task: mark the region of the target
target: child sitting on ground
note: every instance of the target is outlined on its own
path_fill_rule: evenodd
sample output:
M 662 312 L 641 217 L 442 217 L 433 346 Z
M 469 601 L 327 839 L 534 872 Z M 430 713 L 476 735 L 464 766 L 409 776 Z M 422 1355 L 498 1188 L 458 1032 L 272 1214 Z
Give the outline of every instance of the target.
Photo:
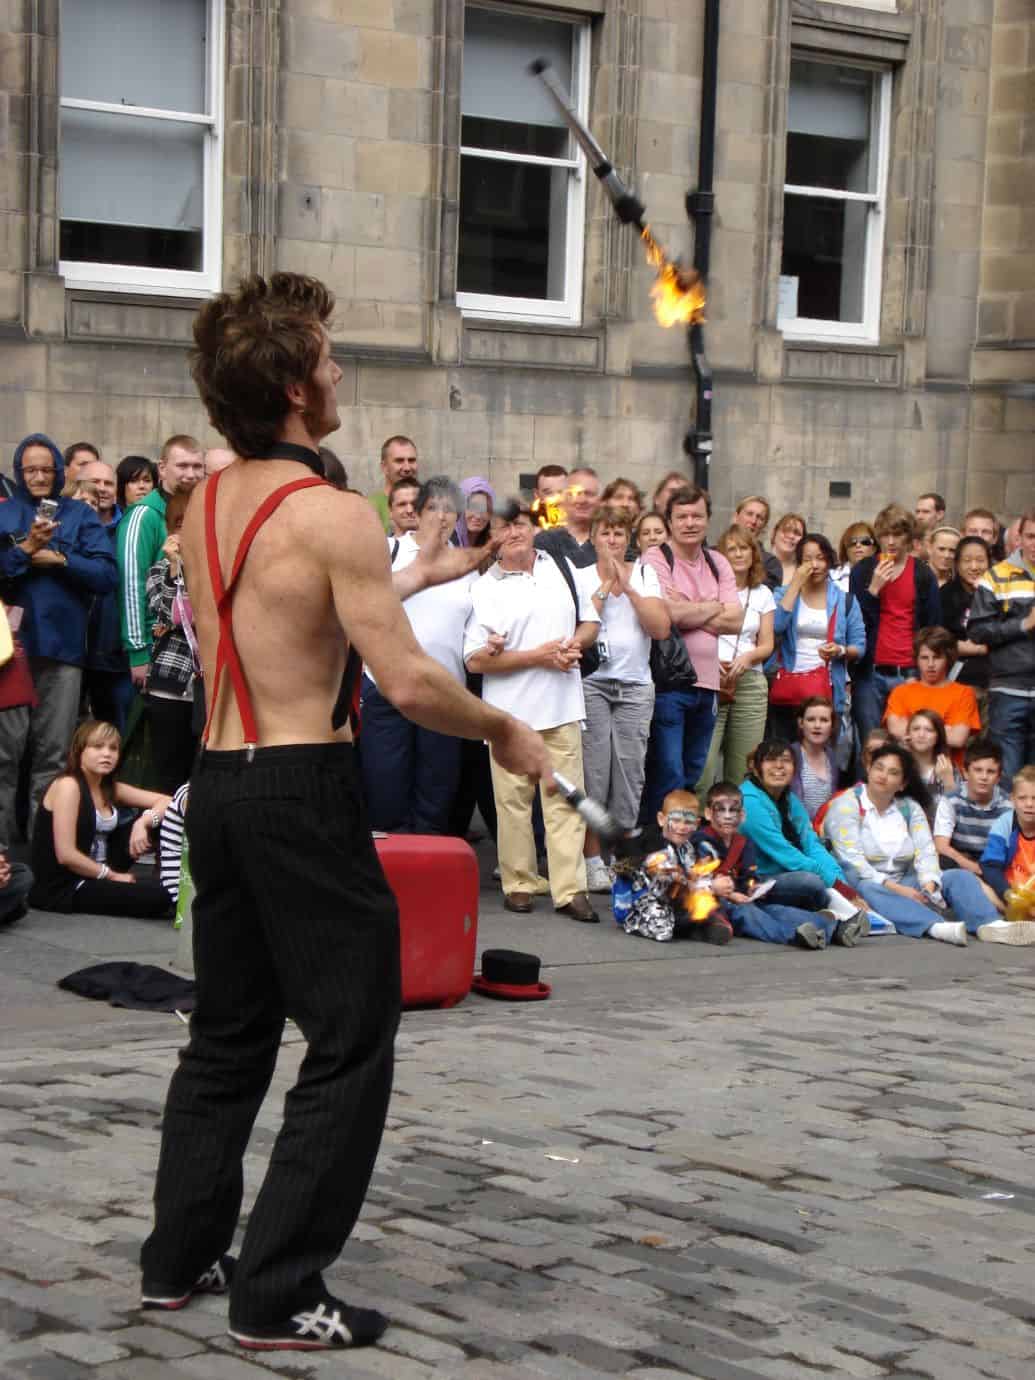
M 986 941 L 1026 945 L 1035 943 L 1035 915 L 1031 903 L 1035 896 L 1033 881 L 1035 877 L 1035 765 L 1025 765 L 1014 775 L 1011 796 L 1012 811 L 1007 810 L 992 826 L 981 860 L 984 878 L 1006 904 L 1007 919 L 983 926 L 981 938 Z
M 666 794 L 657 818 L 657 828 L 646 829 L 636 842 L 636 852 L 615 861 L 616 882 L 614 890 L 615 912 L 627 933 L 640 935 L 662 942 L 672 940 L 678 927 L 686 936 L 715 944 L 727 944 L 734 933 L 728 919 L 715 910 L 703 920 L 695 922 L 687 906 L 693 893 L 701 887 L 692 870 L 697 858 L 690 838 L 700 821 L 699 801 L 695 793 L 676 789 Z
M 964 752 L 963 783 L 938 801 L 933 829 L 934 840 L 942 871 L 957 867 L 971 872 L 979 878 L 986 893 L 1002 908 L 994 891 L 985 880 L 981 860 L 992 827 L 1002 814 L 1010 811 L 1010 799 L 999 784 L 1002 772 L 1002 751 L 998 744 L 987 738 L 980 737 L 970 740 Z
M 742 792 L 735 784 L 721 781 L 709 789 L 703 814 L 708 823 L 693 836 L 692 843 L 699 859 L 715 858 L 721 864 L 713 876 L 712 889 L 721 904 L 722 914 L 730 920 L 734 935 L 772 943 L 792 943 L 809 950 L 822 950 L 837 932 L 838 918 L 826 910 L 812 911 L 796 905 L 761 899 L 769 892 L 767 887 L 757 901 L 753 898 L 758 887 L 757 854 L 754 843 L 739 832 L 744 815 Z

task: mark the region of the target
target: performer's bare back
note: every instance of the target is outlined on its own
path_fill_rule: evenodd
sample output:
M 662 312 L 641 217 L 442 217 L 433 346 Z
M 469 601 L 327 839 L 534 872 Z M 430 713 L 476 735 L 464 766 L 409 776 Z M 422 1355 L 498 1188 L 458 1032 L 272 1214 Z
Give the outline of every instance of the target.
M 344 671 L 349 631 L 361 642 L 364 629 L 383 620 L 381 635 L 408 642 L 409 626 L 391 594 L 386 543 L 380 525 L 365 498 L 320 485 L 290 494 L 257 533 L 233 592 L 233 633 L 250 691 L 262 746 L 349 740 L 349 728 L 332 731 L 331 722 Z M 236 462 L 220 475 L 215 525 L 223 580 L 227 579 L 244 530 L 263 500 L 281 486 L 307 476 L 303 465 L 281 460 Z M 200 647 L 207 696 L 212 694 L 219 627 L 205 550 L 204 511 L 207 480 L 192 496 L 182 531 L 182 550 Z M 244 746 L 244 734 L 226 673 L 207 743 L 212 749 L 231 750 Z

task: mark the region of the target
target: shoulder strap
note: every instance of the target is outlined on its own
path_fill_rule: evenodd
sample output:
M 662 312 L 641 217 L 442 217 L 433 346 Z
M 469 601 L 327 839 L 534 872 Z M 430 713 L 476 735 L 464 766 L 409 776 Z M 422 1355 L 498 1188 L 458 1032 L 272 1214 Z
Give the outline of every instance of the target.
M 564 556 L 559 556 L 549 549 L 548 553 L 555 563 L 568 587 L 575 607 L 575 620 L 577 626 L 580 620 L 580 608 L 578 595 L 573 575 Z
M 400 543 L 397 538 L 392 545 L 390 553 L 390 560 L 393 565 L 399 551 Z
M 257 744 L 257 728 L 250 696 L 233 636 L 231 603 L 234 587 L 256 534 L 289 495 L 299 490 L 325 484 L 325 480 L 312 476 L 290 482 L 275 490 L 264 499 L 245 528 L 233 562 L 228 583 L 224 583 L 219 556 L 216 528 L 216 505 L 219 480 L 224 472 L 220 471 L 210 479 L 205 492 L 205 545 L 211 586 L 219 623 L 219 634 L 215 669 L 207 719 L 201 741 L 207 743 L 218 699 L 223 667 L 228 666 L 246 745 L 252 751 Z
M 659 545 L 669 567 L 670 571 L 674 571 L 674 554 L 669 544 L 664 542 Z
M 719 573 L 717 567 L 706 544 L 702 548 L 702 553 L 705 561 L 717 585 L 719 584 Z

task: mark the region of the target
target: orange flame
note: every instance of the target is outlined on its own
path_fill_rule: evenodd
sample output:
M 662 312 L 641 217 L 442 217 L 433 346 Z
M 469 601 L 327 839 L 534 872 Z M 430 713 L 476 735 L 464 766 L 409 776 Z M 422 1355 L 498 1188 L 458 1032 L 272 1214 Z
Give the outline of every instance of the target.
M 707 301 L 707 295 L 703 281 L 696 270 L 683 268 L 669 260 L 647 225 L 641 233 L 648 263 L 657 270 L 657 279 L 651 289 L 655 317 L 660 325 L 667 328 L 678 324 L 703 324 L 706 319 L 704 313 Z
M 536 498 L 531 505 L 531 512 L 535 523 L 542 529 L 550 529 L 562 526 L 565 520 L 563 510 L 557 496 L 550 496 L 545 498 Z
M 708 859 L 694 864 L 690 870 L 691 884 L 684 894 L 684 906 L 690 919 L 694 922 L 703 922 L 718 908 L 719 903 L 710 887 L 710 878 L 720 865 L 720 859 Z

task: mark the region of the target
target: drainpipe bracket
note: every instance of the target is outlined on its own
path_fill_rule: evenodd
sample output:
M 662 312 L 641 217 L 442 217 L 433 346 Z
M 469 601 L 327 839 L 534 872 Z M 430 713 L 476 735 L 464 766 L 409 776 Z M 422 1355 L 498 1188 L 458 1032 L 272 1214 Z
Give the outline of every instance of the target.
M 696 189 L 687 193 L 685 200 L 686 211 L 689 218 L 696 221 L 701 217 L 710 217 L 714 212 L 715 196 L 713 192 Z

